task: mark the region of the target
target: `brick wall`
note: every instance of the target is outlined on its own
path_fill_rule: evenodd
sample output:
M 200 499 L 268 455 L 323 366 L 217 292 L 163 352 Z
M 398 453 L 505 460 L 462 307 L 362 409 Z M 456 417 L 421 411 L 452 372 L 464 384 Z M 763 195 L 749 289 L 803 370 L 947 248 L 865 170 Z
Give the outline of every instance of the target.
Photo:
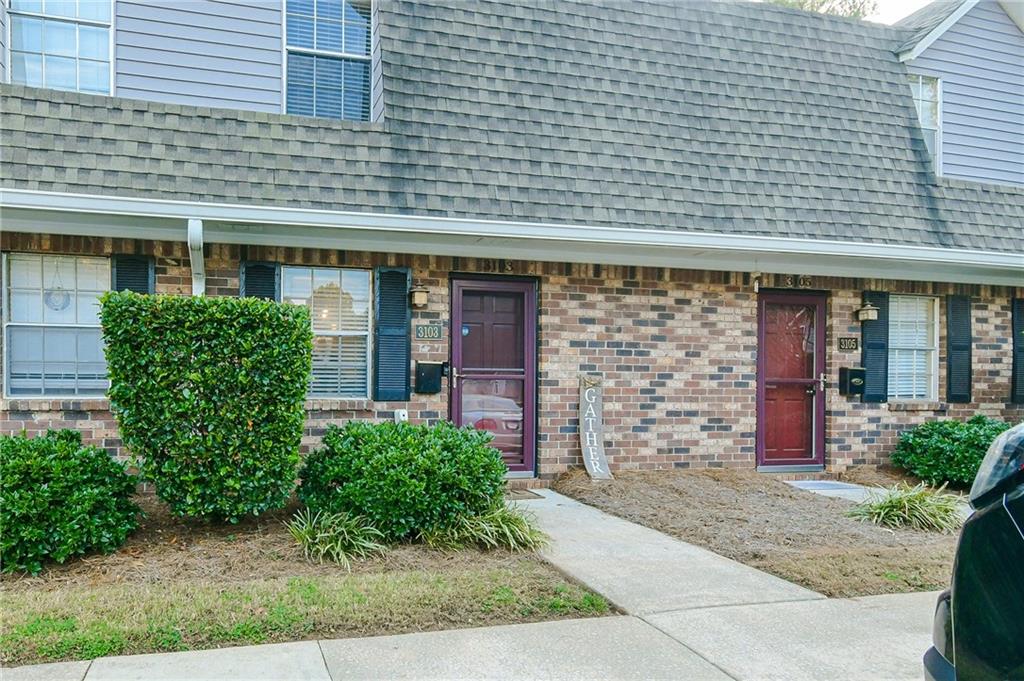
M 547 479 L 581 462 L 576 427 L 579 371 L 600 372 L 605 376 L 605 447 L 612 469 L 723 466 L 755 466 L 757 298 L 748 274 L 650 268 L 359 253 L 312 249 L 210 245 L 205 248 L 208 295 L 238 295 L 240 262 L 247 259 L 309 265 L 360 267 L 399 265 L 413 267 L 414 282 L 429 289 L 429 306 L 414 310 L 414 323 L 449 323 L 449 274 L 458 272 L 534 276 L 539 283 L 539 344 L 538 457 L 540 477 Z M 1006 404 L 1010 370 L 1010 299 L 1024 291 L 992 287 L 814 277 L 812 288 L 828 291 L 827 367 L 832 386 L 828 389 L 826 462 L 833 468 L 884 461 L 900 431 L 923 420 L 945 416 L 965 417 L 977 412 L 1019 420 L 1024 418 L 1024 408 Z M 858 366 L 860 354 L 838 352 L 836 338 L 861 335 L 854 315 L 863 289 L 936 295 L 969 294 L 974 298 L 974 405 L 930 405 L 868 404 L 839 395 L 834 383 L 840 366 Z M 192 289 L 187 252 L 181 243 L 3 233 L 0 250 L 102 255 L 131 253 L 155 255 L 157 291 L 185 295 Z M 19 400 L 0 401 L 0 432 L 65 427 L 81 429 L 87 439 L 125 456 L 105 400 Z M 397 407 L 408 409 L 412 420 L 431 422 L 448 417 L 447 384 L 439 395 L 414 395 L 410 403 L 323 399 L 309 400 L 304 446 L 315 446 L 327 425 L 355 418 L 389 419 Z M 413 360 L 447 361 L 447 331 L 441 341 L 413 341 Z M 945 393 L 944 306 L 940 306 L 940 399 Z M 766 275 L 761 286 L 781 285 L 782 279 Z

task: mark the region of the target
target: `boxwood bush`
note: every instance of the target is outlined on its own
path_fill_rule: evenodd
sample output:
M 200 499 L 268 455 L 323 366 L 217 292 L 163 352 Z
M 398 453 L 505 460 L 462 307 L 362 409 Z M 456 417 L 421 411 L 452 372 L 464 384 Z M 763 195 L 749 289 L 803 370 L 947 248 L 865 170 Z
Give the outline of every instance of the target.
M 978 414 L 965 422 L 957 420 L 939 420 L 926 422 L 903 433 L 891 456 L 892 464 L 933 485 L 948 483 L 958 486 L 969 486 L 973 481 L 988 448 L 998 435 L 1009 428 L 1010 424 Z
M 72 557 L 94 551 L 109 553 L 117 549 L 137 526 L 139 509 L 131 500 L 136 488 L 136 479 L 127 473 L 125 467 L 100 448 L 82 445 L 80 433 L 65 430 L 34 437 L 0 435 L 0 563 L 5 571 L 25 571 L 37 574 L 48 560 L 62 563 Z
M 300 474 L 299 498 L 314 512 L 345 513 L 363 516 L 389 540 L 411 538 L 452 527 L 463 517 L 482 515 L 502 504 L 506 469 L 499 452 L 490 446 L 491 434 L 442 422 L 435 426 L 351 421 L 343 427 L 330 426 L 323 439 L 323 446 L 309 455 Z
M 125 443 L 139 459 L 140 471 L 176 515 L 216 518 L 233 522 L 284 505 L 293 489 L 305 416 L 304 403 L 311 370 L 312 333 L 307 309 L 253 298 L 153 296 L 125 292 L 109 292 L 101 298 L 101 317 L 110 380 L 109 399 Z

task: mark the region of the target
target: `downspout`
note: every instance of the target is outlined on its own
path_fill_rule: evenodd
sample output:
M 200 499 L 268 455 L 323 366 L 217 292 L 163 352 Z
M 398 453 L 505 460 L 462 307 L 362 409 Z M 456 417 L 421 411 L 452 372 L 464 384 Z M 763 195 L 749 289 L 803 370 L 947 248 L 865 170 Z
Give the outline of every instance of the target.
M 192 277 L 192 296 L 205 296 L 206 278 L 203 248 L 203 221 L 199 219 L 188 219 L 187 241 Z

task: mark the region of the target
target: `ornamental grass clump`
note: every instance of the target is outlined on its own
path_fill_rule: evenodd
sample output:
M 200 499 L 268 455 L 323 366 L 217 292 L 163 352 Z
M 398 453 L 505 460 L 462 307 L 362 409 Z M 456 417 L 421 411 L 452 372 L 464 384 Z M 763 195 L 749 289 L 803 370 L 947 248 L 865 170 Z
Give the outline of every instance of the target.
M 47 561 L 63 563 L 70 558 L 92 552 L 111 553 L 122 545 L 130 533 L 137 528 L 140 510 L 132 500 L 136 487 L 136 479 L 127 473 L 125 465 L 115 460 L 103 449 L 82 445 L 80 432 L 63 430 L 32 438 L 21 436 L 0 436 L 0 565 L 4 571 L 40 572 Z
M 176 515 L 233 521 L 283 506 L 293 490 L 305 417 L 304 402 L 311 371 L 312 333 L 307 308 L 252 298 L 141 295 L 127 291 L 106 293 L 101 299 L 101 317 L 110 384 L 108 395 L 125 444 L 139 459 L 140 474 L 154 485 L 155 492 Z
M 956 530 L 964 523 L 960 508 L 963 500 L 960 495 L 945 493 L 945 486 L 936 490 L 928 487 L 923 483 L 913 486 L 906 483 L 901 483 L 874 493 L 869 498 L 853 507 L 847 514 L 851 517 L 884 526 L 898 528 L 902 527 L 941 532 L 951 532 Z
M 388 547 L 383 541 L 383 534 L 369 523 L 366 518 L 342 513 L 313 512 L 308 509 L 302 509 L 296 513 L 292 520 L 285 524 L 291 534 L 302 548 L 307 559 L 322 563 L 328 560 L 340 564 L 350 570 L 352 559 L 367 558 L 384 554 Z
M 452 551 L 472 546 L 484 549 L 504 549 L 513 552 L 534 551 L 544 547 L 549 541 L 548 536 L 536 527 L 533 516 L 514 506 L 502 504 L 480 515 L 461 516 L 451 525 L 445 528 L 421 533 L 420 539 L 433 548 Z

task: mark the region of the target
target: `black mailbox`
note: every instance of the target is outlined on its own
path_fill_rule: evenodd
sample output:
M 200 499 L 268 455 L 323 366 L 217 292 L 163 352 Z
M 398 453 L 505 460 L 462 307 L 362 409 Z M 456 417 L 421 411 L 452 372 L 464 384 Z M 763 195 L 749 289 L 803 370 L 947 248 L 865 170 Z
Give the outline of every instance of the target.
M 417 361 L 415 371 L 415 393 L 433 394 L 441 392 L 441 381 L 444 370 L 444 363 L 438 362 L 423 362 Z
M 841 395 L 864 395 L 866 371 L 864 367 L 841 367 L 839 370 L 839 390 Z

